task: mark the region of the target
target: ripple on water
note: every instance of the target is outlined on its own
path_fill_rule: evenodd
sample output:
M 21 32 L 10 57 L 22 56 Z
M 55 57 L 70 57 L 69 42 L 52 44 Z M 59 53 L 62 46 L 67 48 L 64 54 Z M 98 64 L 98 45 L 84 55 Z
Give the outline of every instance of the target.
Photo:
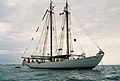
M 101 71 L 100 70 L 99 68 L 97 71 L 97 67 L 95 70 L 49 70 L 31 69 L 24 66 L 19 69 L 15 69 L 15 66 L 17 65 L 10 65 L 12 66 L 8 65 L 10 66 L 4 65 L 6 66 L 0 66 L 0 81 L 120 81 L 120 69 L 116 69 L 119 68 L 120 68 L 120 66 L 105 66 L 105 70 Z
M 120 75 L 113 75 L 112 76 L 108 76 L 105 78 L 109 80 L 120 81 Z

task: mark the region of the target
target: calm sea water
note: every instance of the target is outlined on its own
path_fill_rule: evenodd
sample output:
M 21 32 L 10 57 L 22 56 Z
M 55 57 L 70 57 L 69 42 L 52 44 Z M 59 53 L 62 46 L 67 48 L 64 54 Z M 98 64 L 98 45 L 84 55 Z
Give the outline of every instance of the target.
M 98 66 L 93 70 L 51 70 L 35 69 L 31 69 L 25 66 L 17 65 L 0 65 L 0 81 L 120 81 L 120 65 L 105 65 L 103 69 L 103 66 Z M 22 68 L 15 68 L 16 66 L 20 66 Z

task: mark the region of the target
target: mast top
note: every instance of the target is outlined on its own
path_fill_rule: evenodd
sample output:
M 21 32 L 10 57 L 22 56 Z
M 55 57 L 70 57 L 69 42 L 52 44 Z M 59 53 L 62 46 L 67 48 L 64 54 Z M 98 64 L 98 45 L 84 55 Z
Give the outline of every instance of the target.
M 66 0 L 66 3 L 68 3 L 68 0 Z
M 66 0 L 66 4 L 68 4 L 68 0 Z
M 54 1 L 50 0 L 50 4 L 51 3 Z

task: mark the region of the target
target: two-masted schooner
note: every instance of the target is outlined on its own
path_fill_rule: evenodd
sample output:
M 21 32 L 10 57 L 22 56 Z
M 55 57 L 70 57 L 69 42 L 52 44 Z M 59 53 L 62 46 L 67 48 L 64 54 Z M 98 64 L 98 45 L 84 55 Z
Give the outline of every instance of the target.
M 44 32 L 45 32 L 42 40 L 42 37 L 39 38 L 43 41 L 42 43 L 38 42 L 42 48 L 39 49 L 42 50 L 38 55 L 32 55 L 29 57 L 22 56 L 23 60 L 23 64 L 31 68 L 36 69 L 92 69 L 99 64 L 99 63 L 102 59 L 104 55 L 104 53 L 98 46 L 99 50 L 99 52 L 95 54 L 97 55 L 86 57 L 86 56 L 84 52 L 81 54 L 74 54 L 74 49 L 71 49 L 71 39 L 72 41 L 71 34 L 70 23 L 69 16 L 70 18 L 69 5 L 67 0 L 66 1 L 65 6 L 63 12 L 59 14 L 64 16 L 63 26 L 61 28 L 62 33 L 59 39 L 60 41 L 59 45 L 54 42 L 55 39 L 52 37 L 54 37 L 53 32 L 55 35 L 54 30 L 55 30 L 53 26 L 54 21 L 53 20 L 54 11 L 52 10 L 54 9 L 53 2 L 54 1 L 50 0 L 50 5 L 49 9 L 47 9 L 43 18 L 43 20 L 46 19 L 45 23 Z M 38 45 L 36 50 L 38 50 L 39 46 Z M 48 48 L 46 47 L 48 44 Z M 47 43 L 48 38 L 49 40 Z M 76 41 L 76 39 L 73 40 Z M 65 45 L 65 47 L 62 46 Z M 64 50 L 65 52 L 62 51 Z M 56 47 L 58 48 L 55 48 Z

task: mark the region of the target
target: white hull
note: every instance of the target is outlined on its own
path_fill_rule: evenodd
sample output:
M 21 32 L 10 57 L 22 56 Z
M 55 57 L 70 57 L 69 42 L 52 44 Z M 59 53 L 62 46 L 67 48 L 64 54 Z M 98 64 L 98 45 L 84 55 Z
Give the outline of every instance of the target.
M 33 62 L 29 63 L 26 63 L 24 64 L 31 68 L 36 69 L 92 69 L 99 64 L 99 63 L 103 57 L 103 54 L 99 54 L 99 55 L 88 57 L 79 59 L 69 60 L 62 61 L 56 62 L 52 62 L 38 63 L 31 63 Z

